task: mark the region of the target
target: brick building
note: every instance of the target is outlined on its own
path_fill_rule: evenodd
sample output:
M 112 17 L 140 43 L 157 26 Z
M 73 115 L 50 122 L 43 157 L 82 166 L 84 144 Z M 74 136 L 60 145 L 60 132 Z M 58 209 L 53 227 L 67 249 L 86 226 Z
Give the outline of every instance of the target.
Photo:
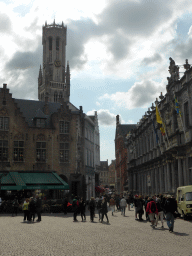
M 95 189 L 95 174 L 98 170 L 100 162 L 100 145 L 98 120 L 97 113 L 93 116 L 84 115 L 82 105 L 79 109 L 70 102 L 70 77 L 69 62 L 66 66 L 66 37 L 67 29 L 63 24 L 59 25 L 54 22 L 52 24 L 43 26 L 43 34 L 42 38 L 43 50 L 43 70 L 40 65 L 38 81 L 38 95 L 39 101 L 30 100 L 14 99 L 9 91 L 5 83 L 0 90 L 0 166 L 1 170 L 9 169 L 11 171 L 24 170 L 29 171 L 56 171 L 69 185 L 71 194 L 81 196 L 87 199 L 94 195 Z M 87 186 L 90 191 L 89 196 L 87 193 Z
M 116 166 L 116 187 L 117 193 L 121 193 L 126 190 L 127 190 L 127 181 L 128 177 L 127 172 L 127 148 L 125 145 L 127 135 L 137 126 L 133 124 L 120 124 L 119 117 L 119 115 L 117 115 L 116 118 L 116 127 L 115 142 L 115 146 Z

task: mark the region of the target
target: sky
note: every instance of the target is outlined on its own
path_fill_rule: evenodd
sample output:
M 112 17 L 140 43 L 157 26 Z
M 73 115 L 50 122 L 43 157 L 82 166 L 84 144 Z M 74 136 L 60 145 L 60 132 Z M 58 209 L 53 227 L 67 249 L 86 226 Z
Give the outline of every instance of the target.
M 115 143 L 116 115 L 120 116 L 121 124 L 137 124 L 148 109 L 161 93 L 165 94 L 167 82 L 169 62 L 169 56 L 175 60 L 176 65 L 180 65 L 180 76 L 182 77 L 184 70 L 182 66 L 187 58 L 192 65 L 192 0 L 186 0 L 80 0 L 47 1 L 27 0 L 0 0 L 0 87 L 6 82 L 14 98 L 38 100 L 38 86 L 37 82 L 40 64 L 42 64 L 42 26 L 46 23 L 51 24 L 55 18 L 56 24 L 64 23 L 67 27 L 67 45 L 66 52 L 70 67 L 71 77 L 71 91 L 70 100 L 76 107 L 83 106 L 83 112 L 89 115 L 97 111 L 99 120 L 101 161 L 108 160 L 109 164 L 115 157 Z

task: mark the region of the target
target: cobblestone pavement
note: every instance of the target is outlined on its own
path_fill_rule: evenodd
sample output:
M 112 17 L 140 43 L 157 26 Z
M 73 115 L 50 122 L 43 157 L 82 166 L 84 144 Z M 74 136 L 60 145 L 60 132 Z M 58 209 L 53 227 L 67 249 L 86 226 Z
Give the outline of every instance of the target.
M 103 255 L 101 256 L 115 255 L 119 256 L 156 255 L 181 256 L 179 255 L 192 256 L 192 221 L 185 221 L 181 219 L 176 219 L 174 233 L 169 233 L 166 223 L 164 223 L 164 229 L 161 229 L 160 222 L 156 229 L 152 229 L 149 222 L 140 222 L 135 220 L 134 215 L 134 211 L 126 211 L 126 215 L 124 218 L 120 212 L 115 212 L 113 217 L 109 211 L 109 224 L 107 224 L 105 218 L 103 223 L 99 223 L 97 214 L 94 223 L 90 222 L 89 216 L 87 216 L 87 222 L 81 222 L 80 216 L 76 217 L 79 221 L 74 224 L 72 214 L 68 214 L 67 217 L 63 217 L 63 214 L 43 214 L 41 222 L 28 223 L 23 221 L 23 216 L 11 217 L 11 215 L 0 215 L 0 255 L 11 256 L 65 256 L 72 256 L 76 255 L 85 256 Z

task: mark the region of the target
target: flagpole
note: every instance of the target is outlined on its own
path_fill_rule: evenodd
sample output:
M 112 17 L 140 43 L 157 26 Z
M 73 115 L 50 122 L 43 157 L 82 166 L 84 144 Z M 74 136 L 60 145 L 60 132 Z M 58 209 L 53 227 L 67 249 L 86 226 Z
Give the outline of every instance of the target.
M 165 125 L 164 124 L 163 120 L 161 116 L 161 114 L 159 110 L 157 102 L 155 102 L 156 104 L 156 106 L 158 110 L 160 117 L 162 121 L 162 124 L 164 128 L 167 140 L 168 144 L 169 148 L 170 146 L 169 139 L 168 138 Z

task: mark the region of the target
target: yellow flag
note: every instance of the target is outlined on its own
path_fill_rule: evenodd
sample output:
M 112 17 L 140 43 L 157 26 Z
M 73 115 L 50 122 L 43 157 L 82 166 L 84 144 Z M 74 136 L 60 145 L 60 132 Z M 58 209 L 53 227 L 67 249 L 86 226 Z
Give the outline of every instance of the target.
M 162 135 L 165 135 L 165 130 L 163 126 L 164 126 L 163 121 L 162 121 L 157 105 L 156 107 L 156 119 L 157 123 L 161 124 L 160 130 L 161 130 Z

